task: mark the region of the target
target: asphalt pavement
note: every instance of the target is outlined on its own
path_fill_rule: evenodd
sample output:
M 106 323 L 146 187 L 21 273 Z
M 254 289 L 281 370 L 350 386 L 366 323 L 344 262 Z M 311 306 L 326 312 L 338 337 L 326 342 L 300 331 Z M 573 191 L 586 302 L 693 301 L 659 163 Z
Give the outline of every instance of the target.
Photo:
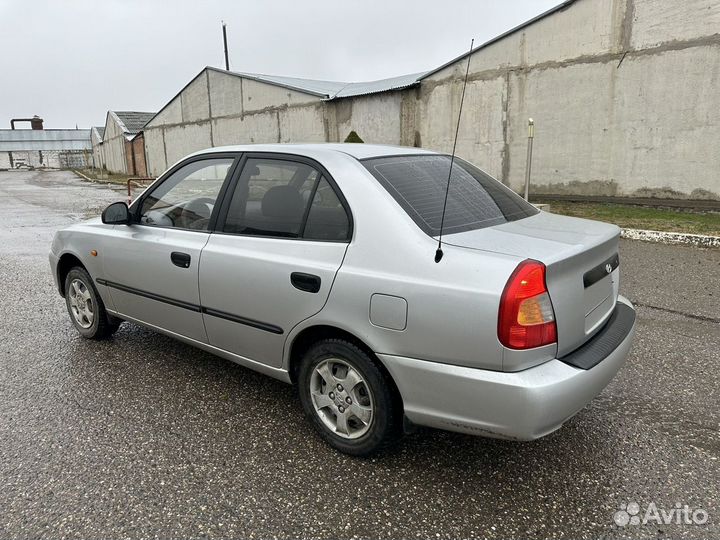
M 637 337 L 627 365 L 601 395 L 556 433 L 532 443 L 506 442 L 425 429 L 405 438 L 397 447 L 372 460 L 354 459 L 338 453 L 321 442 L 304 419 L 293 388 L 135 325 L 125 323 L 113 339 L 103 342 L 84 341 L 73 328 L 50 276 L 47 255 L 54 230 L 98 213 L 107 203 L 125 198 L 122 191 L 81 181 L 70 172 L 0 172 L 0 538 L 133 538 L 137 537 L 348 538 L 614 538 L 720 538 L 720 250 L 621 241 L 621 292 L 638 305 Z M 675 518 L 676 503 L 697 513 L 689 524 Z

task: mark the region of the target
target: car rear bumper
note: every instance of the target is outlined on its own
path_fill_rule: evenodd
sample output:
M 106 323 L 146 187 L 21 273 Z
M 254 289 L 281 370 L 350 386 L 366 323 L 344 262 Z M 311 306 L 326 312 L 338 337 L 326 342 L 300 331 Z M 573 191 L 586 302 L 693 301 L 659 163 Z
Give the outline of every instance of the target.
M 403 398 L 405 413 L 410 421 L 421 425 L 485 436 L 519 440 L 537 439 L 556 430 L 603 390 L 623 365 L 629 352 L 635 329 L 634 309 L 630 321 L 626 311 L 624 317 L 613 317 L 607 324 L 607 331 L 601 332 L 581 348 L 584 356 L 602 354 L 603 358 L 587 370 L 568 364 L 568 357 L 553 360 L 519 372 L 497 372 L 388 355 L 378 355 L 393 377 Z M 633 309 L 631 303 L 619 296 L 618 307 Z

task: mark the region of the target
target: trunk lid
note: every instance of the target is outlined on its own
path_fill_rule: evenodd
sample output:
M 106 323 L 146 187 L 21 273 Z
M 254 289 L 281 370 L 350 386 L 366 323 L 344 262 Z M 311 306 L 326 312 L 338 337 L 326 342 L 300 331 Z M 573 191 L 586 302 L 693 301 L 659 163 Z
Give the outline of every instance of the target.
M 535 216 L 495 226 L 449 235 L 443 238 L 444 243 L 466 248 L 501 253 L 540 261 L 546 265 L 546 280 L 556 319 L 558 338 L 558 357 L 564 356 L 579 347 L 599 331 L 614 309 L 619 290 L 619 270 L 618 247 L 620 230 L 616 225 L 541 212 Z

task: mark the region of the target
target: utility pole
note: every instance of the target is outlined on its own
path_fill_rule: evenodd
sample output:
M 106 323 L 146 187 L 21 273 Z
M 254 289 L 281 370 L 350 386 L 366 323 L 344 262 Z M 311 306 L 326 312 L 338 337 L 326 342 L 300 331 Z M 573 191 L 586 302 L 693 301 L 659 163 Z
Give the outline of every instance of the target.
M 221 21 L 222 23 L 223 41 L 224 45 L 225 67 L 226 71 L 229 71 L 229 60 L 228 53 L 227 40 L 226 23 L 223 22 L 225 21 Z
M 532 156 L 534 133 L 534 122 L 531 117 L 528 121 L 528 142 L 526 164 L 525 186 L 524 195 L 525 200 L 529 202 L 529 192 L 531 169 Z

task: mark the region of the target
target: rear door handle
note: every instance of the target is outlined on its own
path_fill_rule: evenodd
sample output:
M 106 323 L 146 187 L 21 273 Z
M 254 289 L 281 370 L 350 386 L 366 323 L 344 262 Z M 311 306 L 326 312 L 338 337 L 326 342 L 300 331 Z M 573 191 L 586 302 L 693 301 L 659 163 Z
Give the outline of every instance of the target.
M 191 257 L 189 254 L 181 252 L 172 252 L 170 256 L 172 263 L 177 266 L 183 268 L 189 268 L 191 261 Z
M 291 275 L 291 282 L 294 287 L 302 291 L 313 293 L 317 293 L 321 287 L 321 278 L 318 276 L 310 274 L 298 272 L 293 272 Z

